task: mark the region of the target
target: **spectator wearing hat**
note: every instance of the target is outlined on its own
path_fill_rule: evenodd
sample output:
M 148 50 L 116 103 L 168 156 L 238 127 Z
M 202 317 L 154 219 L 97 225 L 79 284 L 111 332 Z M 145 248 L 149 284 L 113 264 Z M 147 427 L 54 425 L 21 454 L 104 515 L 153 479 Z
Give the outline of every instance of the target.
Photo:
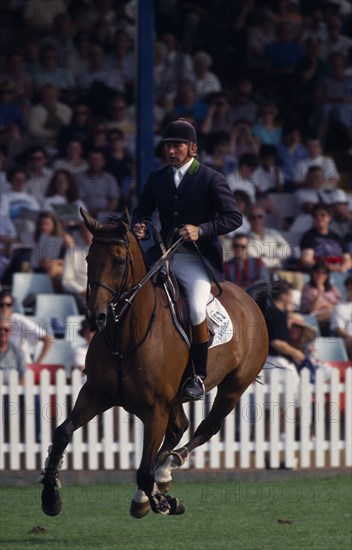
M 167 126 L 162 140 L 167 166 L 152 172 L 138 200 L 137 206 L 133 214 L 132 223 L 137 238 L 144 238 L 147 226 L 142 221 L 150 216 L 158 207 L 161 227 L 161 235 L 165 241 L 169 235 L 177 235 L 185 239 L 184 243 L 172 257 L 171 266 L 175 275 L 185 288 L 189 300 L 192 329 L 192 343 L 190 352 L 193 360 L 196 376 L 188 379 L 183 386 L 183 395 L 189 399 L 204 399 L 204 388 L 202 380 L 207 376 L 208 332 L 206 321 L 206 309 L 213 276 L 220 282 L 224 280 L 223 255 L 222 248 L 218 236 L 228 233 L 241 225 L 242 217 L 232 193 L 222 174 L 200 163 L 197 159 L 197 138 L 194 126 L 183 119 L 178 119 Z M 198 254 L 192 242 L 196 242 L 203 259 Z
M 331 212 L 334 217 L 336 213 L 339 219 L 343 220 L 348 219 L 347 194 L 341 189 L 326 189 L 324 175 L 322 168 L 318 166 L 311 166 L 308 170 L 305 182 L 305 186 L 294 193 L 294 198 L 300 211 L 300 213 L 291 226 L 290 230 L 294 232 L 304 232 L 311 228 L 313 223 L 311 214 L 314 206 L 320 203 L 327 205 L 331 208 Z M 341 204 L 345 204 L 347 208 L 341 207 Z

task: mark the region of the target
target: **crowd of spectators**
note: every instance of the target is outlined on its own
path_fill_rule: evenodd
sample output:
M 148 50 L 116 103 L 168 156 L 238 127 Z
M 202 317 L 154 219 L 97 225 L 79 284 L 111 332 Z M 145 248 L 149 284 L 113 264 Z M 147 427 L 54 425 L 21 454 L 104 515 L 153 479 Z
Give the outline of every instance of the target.
M 227 278 L 245 288 L 251 282 L 299 272 L 310 277 L 296 310 L 316 314 L 324 334 L 331 334 L 330 315 L 343 298 L 329 282 L 329 272 L 347 275 L 351 268 L 351 198 L 348 192 L 352 170 L 352 41 L 348 32 L 352 19 L 351 3 L 341 0 L 245 0 L 236 3 L 225 0 L 155 0 L 154 117 L 155 166 L 163 165 L 158 144 L 168 122 L 181 116 L 194 123 L 198 136 L 198 153 L 200 160 L 224 174 L 239 203 L 244 222 L 241 228 L 223 239 Z M 84 308 L 85 280 L 83 250 L 91 240 L 82 226 L 79 211 L 81 206 L 98 218 L 134 207 L 136 196 L 136 88 L 136 21 L 135 2 L 124 0 L 16 0 L 1 4 L 0 109 L 0 182 L 1 204 L 0 239 L 0 274 L 2 286 L 11 288 L 13 274 L 22 270 L 49 274 L 56 292 L 75 294 L 80 313 Z M 290 216 L 275 197 L 283 195 L 292 208 Z M 50 244 L 51 257 L 44 255 Z

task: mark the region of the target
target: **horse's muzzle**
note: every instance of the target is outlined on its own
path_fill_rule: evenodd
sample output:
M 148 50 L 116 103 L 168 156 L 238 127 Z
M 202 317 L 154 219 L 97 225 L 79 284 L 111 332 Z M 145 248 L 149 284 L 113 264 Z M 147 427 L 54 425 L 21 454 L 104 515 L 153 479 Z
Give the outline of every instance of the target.
M 107 319 L 107 314 L 104 312 L 92 312 L 88 309 L 86 316 L 91 331 L 97 331 L 101 332 L 106 327 Z

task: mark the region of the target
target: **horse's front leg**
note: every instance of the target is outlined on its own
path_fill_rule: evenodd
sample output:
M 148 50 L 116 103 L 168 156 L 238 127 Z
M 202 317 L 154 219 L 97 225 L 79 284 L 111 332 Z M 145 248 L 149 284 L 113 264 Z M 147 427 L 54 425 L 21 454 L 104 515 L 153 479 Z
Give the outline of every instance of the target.
M 38 481 L 43 484 L 42 499 L 42 509 L 44 513 L 50 516 L 55 516 L 60 513 L 62 506 L 61 496 L 59 491 L 60 485 L 58 473 L 63 457 L 64 452 L 72 437 L 74 431 L 87 423 L 98 414 L 103 412 L 112 405 L 98 395 L 94 394 L 85 384 L 81 389 L 73 410 L 66 420 L 59 426 L 55 429 L 53 441 L 48 450 L 48 456 L 46 460 L 44 469 Z
M 151 509 L 156 513 L 165 514 L 174 514 L 184 512 L 183 505 L 179 500 L 174 498 L 169 495 L 163 495 L 159 490 L 155 482 L 154 473 L 158 450 L 162 442 L 166 429 L 168 421 L 168 413 L 160 407 L 154 407 L 153 412 L 144 419 L 144 433 L 143 450 L 141 462 L 137 472 L 137 484 L 138 488 L 132 500 L 130 511 L 131 515 L 136 518 L 144 517 Z

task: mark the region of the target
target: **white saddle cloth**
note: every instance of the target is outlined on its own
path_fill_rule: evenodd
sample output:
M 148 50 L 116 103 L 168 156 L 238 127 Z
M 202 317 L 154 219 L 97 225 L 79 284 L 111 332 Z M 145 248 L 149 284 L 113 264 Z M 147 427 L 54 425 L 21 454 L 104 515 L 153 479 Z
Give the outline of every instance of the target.
M 207 305 L 207 315 L 212 323 L 212 327 L 214 335 L 213 341 L 209 348 L 209 349 L 218 345 L 223 344 L 227 342 L 232 339 L 233 333 L 233 325 L 231 320 L 226 310 L 223 306 L 218 299 L 211 295 L 209 301 Z

